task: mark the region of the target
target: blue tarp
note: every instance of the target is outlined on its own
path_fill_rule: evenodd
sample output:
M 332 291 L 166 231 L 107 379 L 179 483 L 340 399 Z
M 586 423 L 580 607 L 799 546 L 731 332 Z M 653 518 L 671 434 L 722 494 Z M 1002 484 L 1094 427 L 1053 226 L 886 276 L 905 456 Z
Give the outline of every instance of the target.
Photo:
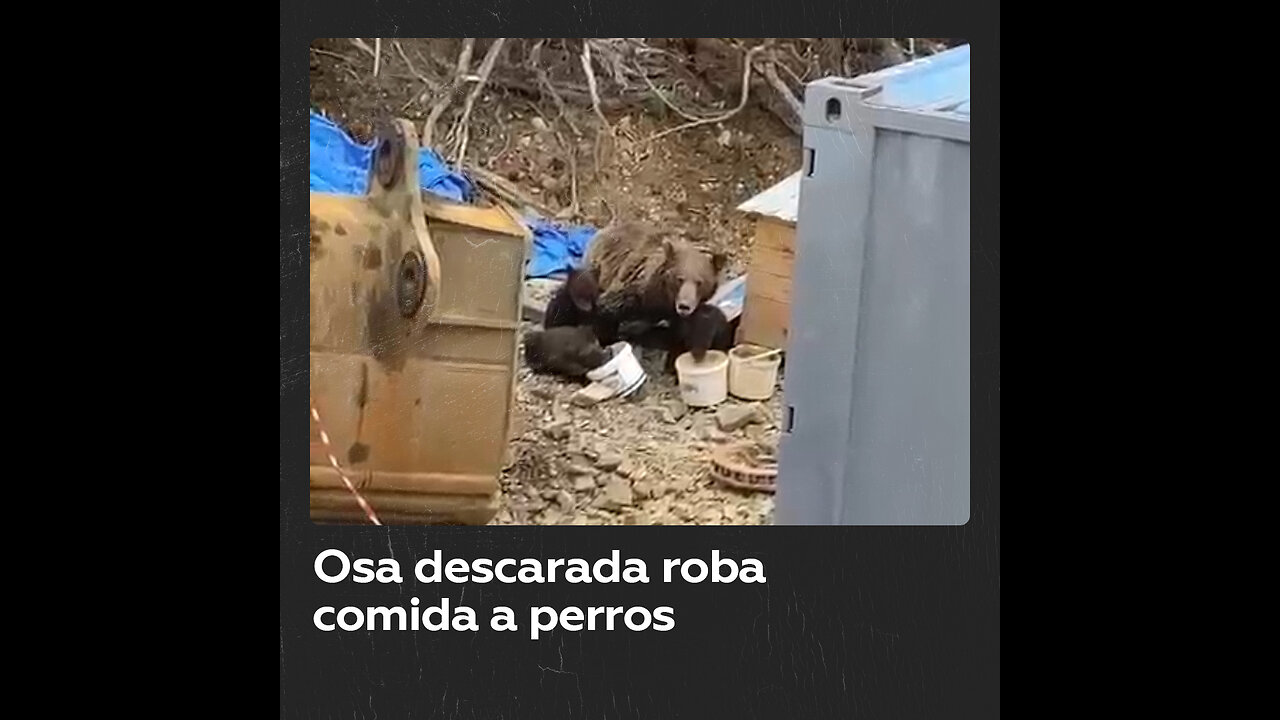
M 367 192 L 373 146 L 359 144 L 332 122 L 312 110 L 310 117 L 310 187 L 312 191 L 362 195 Z M 561 274 L 578 265 L 596 229 L 588 226 L 568 226 L 540 217 L 530 217 L 525 219 L 533 233 L 532 254 L 526 269 L 526 277 L 535 278 Z M 470 179 L 452 169 L 430 149 L 423 147 L 420 151 L 419 170 L 423 190 L 456 202 L 471 202 L 475 189 Z
M 572 268 L 579 266 L 590 241 L 596 234 L 597 229 L 589 226 L 569 226 L 538 217 L 527 217 L 526 221 L 533 234 L 531 257 L 526 270 L 527 277 L 533 278 L 546 277 L 567 272 Z
M 310 115 L 310 187 L 313 191 L 360 195 L 367 193 L 369 173 L 374 145 L 360 145 L 330 120 L 312 111 Z M 450 169 L 444 161 L 428 148 L 421 148 L 419 166 L 422 189 L 457 202 L 469 202 L 474 192 L 474 186 L 465 176 Z

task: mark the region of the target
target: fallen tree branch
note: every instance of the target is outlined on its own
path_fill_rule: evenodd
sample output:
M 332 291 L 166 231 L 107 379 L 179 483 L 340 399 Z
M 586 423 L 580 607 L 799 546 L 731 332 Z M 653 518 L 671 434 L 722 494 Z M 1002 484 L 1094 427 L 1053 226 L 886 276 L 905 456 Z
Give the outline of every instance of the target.
M 316 48 L 308 48 L 311 52 L 339 59 L 352 64 L 356 64 L 355 58 L 337 53 Z
M 792 93 L 778 75 L 776 69 L 774 62 L 771 61 L 763 66 L 763 75 L 778 93 L 799 119 L 803 117 L 803 104 Z
M 376 55 L 374 50 L 361 38 L 350 38 L 349 40 L 351 44 L 368 54 L 372 57 Z
M 515 92 L 534 98 L 542 96 L 545 92 L 538 83 L 521 77 L 516 77 L 509 74 L 495 74 L 490 79 L 491 85 Z M 602 109 L 610 112 L 641 106 L 648 93 L 635 92 L 615 97 L 601 97 L 599 101 Z M 592 108 L 593 104 L 589 89 L 570 84 L 556 83 L 557 92 L 565 102 Z
M 422 144 L 431 148 L 436 123 L 450 103 L 453 95 L 461 85 L 469 66 L 475 43 L 475 38 L 465 38 L 456 66 L 453 79 L 443 94 L 432 107 L 425 122 L 422 137 Z
M 573 132 L 576 138 L 580 138 L 582 134 L 579 128 L 575 125 L 567 111 L 564 101 L 551 83 L 544 68 L 541 67 L 540 54 L 544 40 L 539 40 L 534 46 L 525 65 L 531 68 L 537 76 L 539 84 L 552 98 L 558 110 L 560 120 L 564 120 Z
M 604 127 L 610 128 L 609 123 L 602 111 L 596 78 L 591 66 L 590 49 L 590 41 L 584 39 L 581 57 L 581 62 L 586 76 L 594 110 Z
M 395 40 L 393 44 L 397 52 L 403 60 L 411 73 L 424 83 L 428 87 L 422 93 L 406 102 L 401 109 L 402 112 L 415 102 L 423 102 L 428 96 L 431 93 L 439 90 L 439 84 L 427 76 L 416 69 L 403 50 L 399 40 Z
M 708 116 L 699 117 L 688 114 L 671 102 L 644 73 L 639 73 L 640 77 L 648 86 L 654 94 L 668 107 L 682 117 L 691 121 L 698 121 L 706 118 Z
M 548 218 L 554 217 L 556 213 L 544 205 L 525 194 L 500 176 L 477 165 L 467 165 L 463 172 L 473 178 L 477 184 L 503 200 L 517 207 L 531 209 Z
M 764 44 L 749 49 L 744 56 L 741 98 L 738 106 L 723 115 L 689 122 L 682 125 L 659 132 L 649 138 L 646 143 L 655 141 L 667 135 L 694 127 L 724 121 L 734 116 L 745 107 L 749 96 L 750 83 L 749 83 L 754 55 L 766 49 Z
M 482 91 L 486 84 L 497 57 L 505 42 L 506 38 L 497 38 L 486 52 L 478 72 L 480 77 L 466 99 L 463 113 L 456 126 L 460 128 L 458 147 L 455 163 L 460 167 L 464 159 L 469 136 L 469 119 L 476 99 Z
M 564 153 L 571 175 L 570 181 L 571 199 L 570 207 L 557 213 L 556 217 L 563 219 L 574 217 L 580 213 L 580 207 L 578 195 L 576 159 L 576 145 L 570 145 L 559 130 L 555 128 L 555 124 L 548 120 L 534 103 L 528 102 L 530 108 L 548 127 L 553 133 L 559 146 Z

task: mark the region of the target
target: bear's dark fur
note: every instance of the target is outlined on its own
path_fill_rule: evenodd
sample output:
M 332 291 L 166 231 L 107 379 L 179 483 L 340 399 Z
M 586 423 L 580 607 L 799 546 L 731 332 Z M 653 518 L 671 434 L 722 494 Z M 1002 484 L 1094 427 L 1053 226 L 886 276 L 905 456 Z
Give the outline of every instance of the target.
M 670 373 L 674 368 L 675 359 L 684 352 L 690 352 L 700 363 L 709 349 L 728 352 L 733 346 L 738 321 L 730 322 L 719 308 L 710 304 L 702 304 L 687 318 L 678 318 L 669 325 L 630 328 L 623 326 L 622 331 L 632 330 L 632 336 L 623 338 L 646 347 L 660 348 L 667 351 L 664 370 Z
M 589 325 L 595 322 L 596 306 L 600 294 L 599 287 L 593 274 L 589 271 L 581 269 L 572 269 L 564 283 L 552 297 L 547 306 L 543 322 L 544 328 Z
M 600 345 L 592 329 L 587 326 L 563 326 L 528 333 L 524 339 L 524 351 L 526 364 L 536 373 L 557 374 L 573 378 L 581 378 L 589 371 L 602 365 L 609 360 L 609 354 Z
M 645 321 L 654 326 L 665 321 L 672 329 L 673 341 L 688 334 L 714 336 L 717 331 L 704 323 L 715 325 L 715 317 L 709 315 L 682 330 L 682 321 L 694 316 L 714 293 L 726 258 L 722 253 L 707 253 L 696 248 L 684 240 L 668 236 L 652 226 L 634 222 L 625 222 L 603 229 L 592 241 L 585 258 L 585 268 L 596 281 L 599 293 L 594 325 L 601 344 L 608 345 L 619 339 L 619 325 L 634 321 Z
M 687 350 L 696 360 L 701 362 L 708 350 L 718 350 L 727 353 L 733 346 L 733 327 L 723 312 L 716 306 L 703 303 L 690 316 L 677 319 L 673 338 L 673 345 L 668 349 L 667 364 L 668 369 L 674 368 L 674 359 Z

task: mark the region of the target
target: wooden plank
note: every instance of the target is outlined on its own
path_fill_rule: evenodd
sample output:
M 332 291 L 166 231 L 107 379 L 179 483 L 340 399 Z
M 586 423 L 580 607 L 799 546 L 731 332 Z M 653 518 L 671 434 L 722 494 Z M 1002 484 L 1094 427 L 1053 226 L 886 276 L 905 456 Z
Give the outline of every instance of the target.
M 746 302 L 748 305 L 756 298 L 772 300 L 789 306 L 791 298 L 791 278 L 785 278 L 768 273 L 754 272 L 750 276 L 751 288 L 747 294 Z
M 765 218 L 757 220 L 755 238 L 748 272 L 747 295 L 737 341 L 773 348 L 786 347 L 791 295 L 792 275 L 794 264 L 795 227 L 789 224 Z
M 795 239 L 795 226 L 790 224 L 763 218 L 756 222 L 755 237 L 755 246 L 760 247 L 775 248 L 794 255 Z
M 789 305 L 765 298 L 749 298 L 744 313 L 739 329 L 737 341 L 741 343 L 748 343 L 770 348 L 785 348 L 787 343 L 789 314 Z

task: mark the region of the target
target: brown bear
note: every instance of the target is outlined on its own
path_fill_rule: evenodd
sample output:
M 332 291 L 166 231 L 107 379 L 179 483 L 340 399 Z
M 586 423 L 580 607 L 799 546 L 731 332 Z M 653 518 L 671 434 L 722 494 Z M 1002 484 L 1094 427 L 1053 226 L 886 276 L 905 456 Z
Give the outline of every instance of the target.
M 689 317 L 681 317 L 673 322 L 655 326 L 646 324 L 640 325 L 628 335 L 626 324 L 619 329 L 624 338 L 639 345 L 667 350 L 665 370 L 669 372 L 673 369 L 675 358 L 687 351 L 700 363 L 708 350 L 729 351 L 733 345 L 733 340 L 737 327 L 737 321 L 729 321 L 721 309 L 709 303 L 703 303 Z
M 594 323 L 596 304 L 599 297 L 599 289 L 594 276 L 588 271 L 576 268 L 569 272 L 567 280 L 553 295 L 546 308 L 543 323 L 544 327 L 549 329 L 555 327 L 589 325 Z
M 622 222 L 601 230 L 592 241 L 585 256 L 584 268 L 596 282 L 599 294 L 596 306 L 596 333 L 601 344 L 606 346 L 618 340 L 619 325 L 633 321 L 644 321 L 652 325 L 664 322 L 673 329 L 675 337 L 704 338 L 709 344 L 719 328 L 714 314 L 697 312 L 715 292 L 726 258 L 724 254 L 703 252 L 684 240 L 669 235 L 650 225 L 634 222 Z M 672 370 L 679 346 L 668 353 L 667 370 Z M 717 324 L 714 329 L 699 329 L 706 322 Z M 682 327 L 692 321 L 695 328 Z M 699 354 L 707 348 L 697 348 Z
M 563 326 L 527 333 L 523 341 L 526 365 L 537 374 L 556 374 L 572 378 L 582 378 L 588 372 L 609 361 L 609 352 L 600 346 L 591 328 L 586 326 Z

